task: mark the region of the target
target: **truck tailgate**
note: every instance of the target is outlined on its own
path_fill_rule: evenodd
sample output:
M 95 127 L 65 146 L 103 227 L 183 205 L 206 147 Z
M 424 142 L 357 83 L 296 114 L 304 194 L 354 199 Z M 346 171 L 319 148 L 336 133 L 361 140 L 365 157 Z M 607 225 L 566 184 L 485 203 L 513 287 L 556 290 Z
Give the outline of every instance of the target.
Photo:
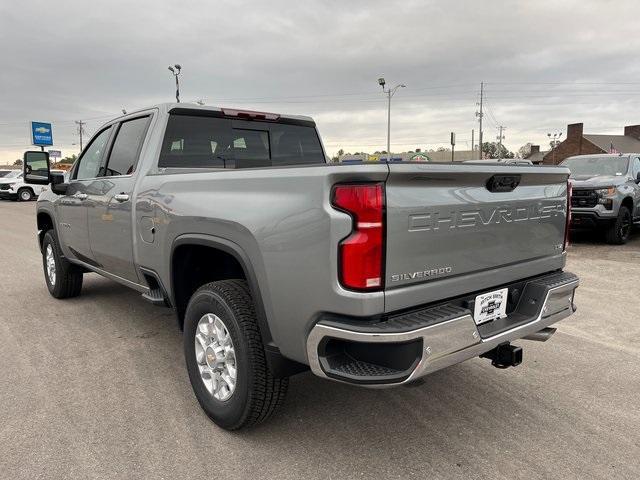
M 434 298 L 443 298 L 513 281 L 562 267 L 564 263 L 563 245 L 567 210 L 567 169 L 559 167 L 518 166 L 459 164 L 389 164 L 390 173 L 386 184 L 387 226 L 386 261 L 386 309 L 391 310 L 400 305 L 425 303 Z M 400 293 L 392 293 L 410 289 L 412 298 L 398 301 Z

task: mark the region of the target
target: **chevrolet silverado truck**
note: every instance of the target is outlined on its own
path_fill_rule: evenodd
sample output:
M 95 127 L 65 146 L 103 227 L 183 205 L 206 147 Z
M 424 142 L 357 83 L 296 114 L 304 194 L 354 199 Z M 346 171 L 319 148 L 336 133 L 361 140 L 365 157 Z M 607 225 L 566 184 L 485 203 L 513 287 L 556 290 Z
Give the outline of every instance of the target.
M 640 154 L 600 154 L 569 157 L 561 163 L 571 170 L 570 181 L 572 185 L 572 220 L 570 226 L 572 230 L 596 229 L 604 232 L 606 241 L 611 244 L 624 244 L 629 240 L 634 224 L 640 222 Z
M 565 271 L 568 211 L 568 168 L 479 164 L 387 163 L 348 165 L 329 163 L 312 118 L 182 104 L 164 104 L 113 119 L 98 130 L 73 166 L 68 181 L 50 173 L 47 153 L 26 152 L 23 167 L 28 182 L 52 185 L 38 198 L 36 221 L 46 284 L 50 294 L 59 299 L 80 295 L 84 273 L 95 272 L 138 291 L 145 300 L 174 310 L 183 335 L 186 367 L 196 398 L 208 416 L 222 428 L 237 429 L 264 421 L 283 402 L 290 375 L 309 369 L 319 377 L 366 387 L 388 387 L 404 384 L 451 365 L 480 356 L 503 368 L 521 363 L 522 348 L 509 343 L 517 339 L 546 340 L 555 330 L 549 326 L 573 313 L 577 276 Z

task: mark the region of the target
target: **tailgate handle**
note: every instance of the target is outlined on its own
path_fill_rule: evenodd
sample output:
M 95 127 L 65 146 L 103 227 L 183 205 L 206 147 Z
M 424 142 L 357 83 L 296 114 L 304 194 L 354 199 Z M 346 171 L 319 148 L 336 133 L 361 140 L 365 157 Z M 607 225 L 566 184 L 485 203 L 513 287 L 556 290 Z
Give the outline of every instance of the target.
M 514 190 L 519 184 L 521 180 L 521 175 L 494 175 L 487 181 L 486 186 L 487 189 L 492 192 L 509 192 Z

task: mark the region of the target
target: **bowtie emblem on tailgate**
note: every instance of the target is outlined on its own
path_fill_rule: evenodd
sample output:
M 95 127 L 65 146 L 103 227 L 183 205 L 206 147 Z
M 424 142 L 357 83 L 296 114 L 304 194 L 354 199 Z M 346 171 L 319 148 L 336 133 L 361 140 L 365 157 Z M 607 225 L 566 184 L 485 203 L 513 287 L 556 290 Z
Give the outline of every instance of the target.
M 514 190 L 519 184 L 521 180 L 521 175 L 494 175 L 487 181 L 486 186 L 487 189 L 492 192 L 509 192 Z

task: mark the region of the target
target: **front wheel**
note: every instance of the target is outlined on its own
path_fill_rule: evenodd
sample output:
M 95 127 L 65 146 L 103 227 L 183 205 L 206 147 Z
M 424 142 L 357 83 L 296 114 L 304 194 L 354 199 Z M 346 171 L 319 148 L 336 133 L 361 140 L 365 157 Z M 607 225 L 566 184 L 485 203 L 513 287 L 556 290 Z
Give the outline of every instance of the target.
M 609 228 L 606 233 L 606 241 L 610 244 L 617 244 L 619 245 L 627 243 L 630 237 L 633 224 L 631 212 L 626 206 L 620 206 L 618 216 L 616 220 Z
M 42 244 L 43 264 L 46 284 L 49 291 L 52 296 L 59 299 L 74 297 L 79 295 L 81 291 L 83 279 L 83 273 L 78 267 L 72 264 L 62 255 L 55 235 L 51 229 L 45 233 Z
M 18 190 L 17 194 L 20 201 L 31 201 L 34 197 L 33 191 L 31 189 L 27 188 L 22 188 Z
M 193 294 L 186 310 L 184 328 L 184 350 L 187 369 L 196 398 L 207 415 L 219 426 L 228 430 L 234 430 L 254 425 L 268 419 L 284 400 L 288 384 L 288 378 L 274 378 L 268 368 L 255 311 L 248 287 L 244 280 L 223 280 L 204 285 Z

